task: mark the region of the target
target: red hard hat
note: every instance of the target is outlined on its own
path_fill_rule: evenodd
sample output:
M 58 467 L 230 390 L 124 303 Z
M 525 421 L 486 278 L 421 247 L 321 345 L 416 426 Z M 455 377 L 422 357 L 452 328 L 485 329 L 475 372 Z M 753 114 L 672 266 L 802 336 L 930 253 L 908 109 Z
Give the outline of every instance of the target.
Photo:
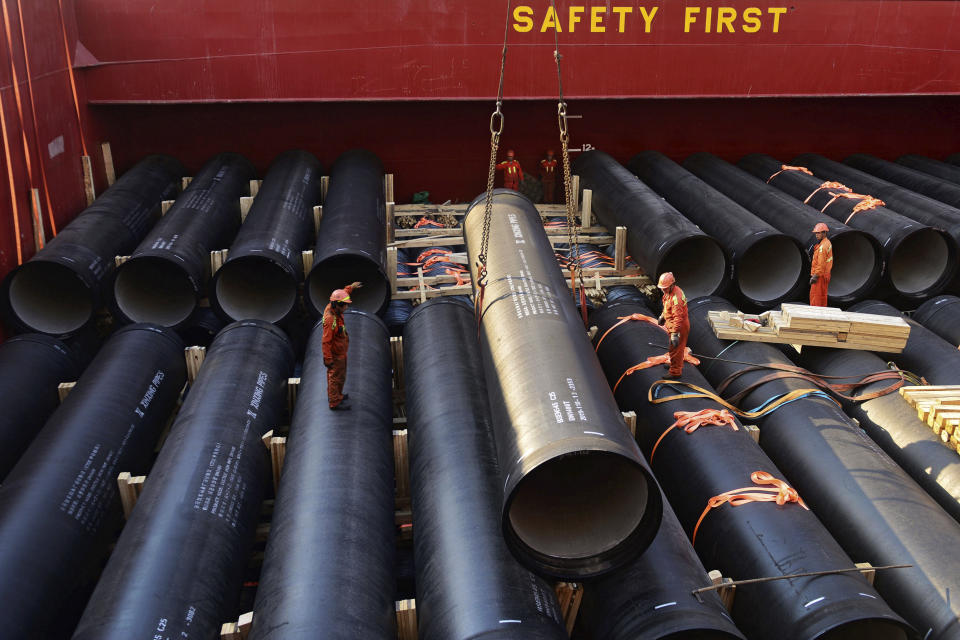
M 824 223 L 820 222 L 821 223 L 817 223 L 813 229 L 814 234 L 815 233 L 822 232 L 829 232 L 829 230 L 828 226 Z
M 331 302 L 340 302 L 351 303 L 352 301 L 349 294 L 346 290 L 342 289 L 338 289 L 333 291 L 330 297 Z
M 514 157 L 515 155 L 514 151 L 512 149 L 507 151 L 507 156 L 510 157 Z
M 554 155 L 554 150 L 550 149 L 546 151 L 547 155 Z
M 675 284 L 675 280 L 674 276 L 672 272 L 664 272 L 660 277 L 658 283 L 658 288 L 664 289 L 671 286 Z

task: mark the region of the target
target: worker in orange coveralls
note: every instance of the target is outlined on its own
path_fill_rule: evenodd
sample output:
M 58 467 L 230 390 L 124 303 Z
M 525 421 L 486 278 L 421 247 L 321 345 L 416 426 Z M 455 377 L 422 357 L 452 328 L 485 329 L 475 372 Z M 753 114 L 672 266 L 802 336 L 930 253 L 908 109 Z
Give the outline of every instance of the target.
M 558 164 L 554 156 L 554 150 L 548 150 L 546 153 L 546 158 L 540 160 L 541 174 L 541 181 L 543 189 L 543 202 L 549 204 L 554 202 L 556 172 Z
M 342 393 L 346 376 L 349 339 L 344 323 L 343 312 L 352 301 L 350 297 L 353 290 L 361 287 L 362 283 L 355 282 L 332 293 L 323 313 L 322 346 L 324 364 L 327 368 L 328 401 L 330 410 L 350 410 L 350 406 L 344 402 L 349 396 Z
M 669 351 L 670 363 L 667 378 L 675 379 L 681 377 L 684 361 L 684 355 L 690 328 L 686 298 L 682 290 L 675 283 L 674 275 L 670 272 L 665 272 L 659 278 L 658 287 L 662 292 L 663 311 L 659 318 L 659 322 L 669 333 Z
M 513 150 L 508 150 L 506 160 L 497 164 L 496 169 L 504 171 L 504 187 L 508 189 L 519 190 L 519 185 L 523 178 L 523 173 L 519 162 L 515 160 L 515 155 Z
M 828 227 L 823 223 L 817 223 L 813 230 L 818 242 L 813 249 L 811 269 L 809 302 L 810 306 L 817 306 L 824 307 L 828 306 L 828 286 L 830 281 L 833 262 L 832 243 L 827 239 Z

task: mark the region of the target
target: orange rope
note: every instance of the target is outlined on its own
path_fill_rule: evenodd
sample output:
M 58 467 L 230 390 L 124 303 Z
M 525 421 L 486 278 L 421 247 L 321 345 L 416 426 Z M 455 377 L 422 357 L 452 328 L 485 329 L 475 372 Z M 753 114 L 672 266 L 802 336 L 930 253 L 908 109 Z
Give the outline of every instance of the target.
M 838 193 L 830 192 L 832 199 L 824 207 L 821 211 L 822 212 L 839 198 L 861 200 L 854 208 L 844 223 L 848 223 L 853 216 L 860 212 L 873 209 L 879 206 L 884 206 L 886 202 L 868 195 L 848 192 L 840 192 Z
M 754 502 L 775 502 L 781 506 L 790 502 L 797 503 L 805 509 L 809 509 L 795 490 L 785 482 L 776 478 L 764 471 L 756 471 L 751 474 L 751 480 L 758 486 L 741 488 L 725 492 L 711 498 L 696 524 L 690 541 L 695 544 L 697 533 L 700 525 L 710 510 L 717 508 L 728 502 L 733 507 Z
M 841 183 L 830 181 L 825 181 L 804 200 L 804 204 L 807 204 L 813 196 L 821 190 L 826 189 L 835 189 L 850 192 L 852 190 Z
M 666 329 L 660 325 L 654 318 L 637 313 L 628 316 L 618 317 L 619 322 L 610 327 L 601 337 L 596 346 L 595 351 L 598 351 L 600 345 L 610 332 L 627 322 L 634 321 L 642 321 L 655 325 L 666 333 Z
M 81 145 L 84 156 L 89 156 L 85 140 L 77 90 L 73 67 L 72 56 L 70 52 L 66 26 L 64 16 L 62 0 L 58 0 L 58 9 L 65 53 L 66 57 L 68 74 L 70 82 L 75 109 L 77 119 Z
M 671 430 L 679 428 L 689 435 L 695 432 L 700 426 L 711 425 L 721 426 L 730 425 L 733 431 L 738 431 L 735 418 L 727 409 L 704 409 L 697 412 L 678 411 L 674 413 L 675 422 L 664 431 L 653 446 L 649 457 L 651 462 L 660 443 Z
M 424 227 L 432 227 L 443 228 L 446 226 L 444 224 L 436 222 L 425 217 L 422 217 L 414 226 L 415 230 Z
M 662 364 L 669 364 L 670 360 L 670 353 L 665 353 L 659 355 L 651 356 L 644 361 L 627 369 L 620 377 L 612 389 L 615 394 L 617 389 L 624 378 L 638 371 Z M 684 361 L 696 366 L 700 364 L 700 360 L 692 355 L 691 347 L 686 347 L 684 353 Z
M 805 167 L 799 166 L 793 166 L 782 164 L 780 170 L 773 174 L 768 178 L 766 182 L 769 183 L 776 177 L 785 171 L 798 171 L 806 174 L 812 176 L 813 174 L 810 170 Z
M 0 132 L 2 132 L 4 150 L 13 216 L 14 230 L 18 265 L 22 264 L 23 260 L 19 219 L 19 213 L 16 195 L 15 182 L 5 115 L 2 99 L 2 94 L 0 94 Z

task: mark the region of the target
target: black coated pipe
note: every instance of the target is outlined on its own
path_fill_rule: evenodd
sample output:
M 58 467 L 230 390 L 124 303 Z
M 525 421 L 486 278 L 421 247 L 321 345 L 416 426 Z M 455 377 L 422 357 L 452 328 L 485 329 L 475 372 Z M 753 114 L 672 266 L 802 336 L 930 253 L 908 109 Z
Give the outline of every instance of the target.
M 237 153 L 221 153 L 208 160 L 170 209 L 151 230 L 128 259 L 117 270 L 112 289 L 115 311 L 121 320 L 129 322 L 152 322 L 165 326 L 179 328 L 187 322 L 205 291 L 206 280 L 210 272 L 210 250 L 227 248 L 240 226 L 240 197 L 249 194 L 249 183 L 256 175 L 253 167 L 247 159 Z
M 310 152 L 299 150 L 283 152 L 272 163 L 247 216 L 229 250 L 227 261 L 214 273 L 210 288 L 210 302 L 216 312 L 228 321 L 252 318 L 278 323 L 292 315 L 297 303 L 298 286 L 303 280 L 302 251 L 308 247 L 314 234 L 313 207 L 321 202 L 321 164 Z
M 896 159 L 897 163 L 956 184 L 960 184 L 960 168 L 954 164 L 943 162 L 920 155 L 912 154 L 907 154 Z
M 954 346 L 960 347 L 960 303 L 960 297 L 949 295 L 942 295 L 931 299 L 923 303 L 912 315 L 913 320 L 939 336 Z M 960 372 L 957 379 L 960 380 Z
M 356 309 L 378 313 L 383 312 L 390 300 L 390 282 L 386 272 L 386 212 L 384 186 L 384 170 L 380 160 L 374 153 L 360 149 L 355 149 L 342 154 L 331 169 L 330 183 L 314 250 L 314 265 L 307 279 L 305 301 L 309 310 L 318 317 L 322 314 L 332 292 L 354 281 L 361 281 L 364 286 L 350 294 Z
M 522 562 L 539 573 L 574 579 L 597 575 L 628 562 L 652 542 L 662 514 L 659 490 L 627 428 L 608 388 L 534 205 L 527 198 L 509 189 L 494 190 L 488 250 L 486 287 L 479 308 L 479 334 L 503 485 L 502 528 L 509 547 Z M 472 202 L 463 222 L 475 293 L 479 282 L 476 265 L 484 223 L 484 195 Z
M 31 260 L 10 272 L 3 282 L 2 300 L 7 324 L 19 331 L 31 331 L 59 335 L 75 333 L 92 322 L 95 313 L 108 298 L 105 285 L 115 268 L 115 256 L 130 254 L 160 217 L 161 201 L 173 198 L 179 191 L 183 168 L 175 158 L 151 154 L 124 174 L 106 191 L 47 243 Z
M 916 409 L 908 404 L 897 392 L 861 402 L 844 402 L 844 412 L 857 420 L 859 426 L 947 512 L 960 522 L 960 457 L 941 443 L 939 436 L 933 433 L 929 426 L 918 418 Z M 863 351 L 804 347 L 799 358 L 801 365 L 816 373 L 831 376 L 862 376 L 884 370 L 887 364 L 876 355 Z M 855 396 L 872 393 L 889 385 L 890 380 L 873 382 L 857 390 Z
M 915 321 L 908 318 L 904 318 L 910 326 L 910 334 L 905 347 L 900 353 L 885 355 L 897 363 L 899 367 L 924 377 L 929 384 L 938 385 L 960 385 L 960 351 L 957 347 Z M 869 300 L 852 305 L 847 311 L 901 317 L 900 311 L 881 301 Z
M 295 359 L 285 334 L 264 321 L 242 321 L 227 326 L 216 338 L 159 455 L 73 636 L 75 640 L 116 640 L 142 637 L 183 638 L 210 638 L 216 636 L 223 622 L 234 617 L 243 573 L 246 566 L 269 473 L 269 458 L 259 438 L 278 424 L 285 411 L 288 378 Z
M 726 283 L 727 269 L 726 257 L 717 241 L 707 235 L 609 155 L 600 151 L 589 151 L 578 156 L 571 170 L 580 177 L 582 187 L 593 191 L 592 208 L 598 220 L 611 231 L 617 226 L 625 226 L 627 230 L 627 245 L 631 256 L 644 272 L 655 278 L 661 273 L 671 270 L 690 298 L 718 293 Z
M 647 402 L 648 389 L 666 373 L 660 366 L 639 370 L 620 380 L 626 370 L 663 351 L 655 345 L 666 343 L 666 333 L 649 323 L 630 321 L 607 333 L 623 317 L 636 313 L 651 317 L 649 309 L 640 303 L 606 305 L 590 318 L 597 327 L 598 354 L 611 386 L 618 383 L 616 396 L 621 408 L 637 413 L 637 437 L 681 523 L 692 539 L 696 529 L 695 548 L 705 566 L 735 580 L 850 568 L 854 564 L 813 513 L 794 503 L 779 508 L 766 502 L 737 506 L 723 505 L 711 510 L 696 527 L 710 499 L 727 491 L 752 486 L 751 474 L 759 470 L 793 485 L 792 476 L 783 474 L 736 420 L 737 431 L 728 426 L 702 426 L 690 435 L 677 428 L 659 440 L 676 419 L 675 412 L 722 408 L 717 402 L 700 398 L 654 404 Z M 732 613 L 737 624 L 749 638 L 774 638 L 867 637 L 904 638 L 903 623 L 878 597 L 863 578 L 855 573 L 825 577 L 784 579 L 738 589 Z M 682 380 L 710 390 L 710 386 L 696 368 L 685 365 Z M 660 395 L 683 393 L 684 388 L 667 386 Z M 674 574 L 667 572 L 662 579 L 668 582 Z M 808 499 L 800 489 L 800 498 Z
M 921 632 L 923 638 L 956 638 L 960 633 L 960 555 L 943 553 L 944 549 L 960 546 L 960 523 L 954 520 L 843 413 L 837 403 L 822 397 L 808 397 L 786 404 L 760 421 L 760 445 L 788 477 L 812 510 L 854 560 L 875 565 L 912 564 L 910 568 L 877 572 L 875 586 L 894 610 Z M 768 344 L 747 342 L 730 343 L 716 339 L 707 320 L 707 311 L 734 310 L 730 304 L 719 298 L 701 298 L 689 304 L 692 328 L 689 341 L 698 353 L 716 358 L 722 350 L 724 360 L 713 360 L 705 375 L 715 384 L 748 366 L 731 361 L 790 365 L 790 361 L 777 349 Z M 763 383 L 751 390 L 740 403 L 746 407 L 756 407 L 778 394 L 811 387 L 810 383 L 794 378 L 782 378 Z M 736 378 L 724 392 L 733 395 L 769 373 L 761 370 L 748 372 Z
M 350 394 L 351 411 L 332 411 L 328 408 L 326 370 L 322 362 L 322 323 L 315 326 L 308 345 L 265 557 L 254 607 L 255 615 L 250 640 L 289 640 L 323 638 L 348 640 L 395 638 L 395 553 L 391 359 L 388 332 L 382 322 L 371 314 L 350 309 L 343 316 L 351 337 L 348 356 L 349 368 L 344 391 Z
M 682 163 L 686 169 L 780 231 L 796 239 L 806 249 L 805 266 L 817 241 L 812 231 L 816 224 L 823 223 L 829 227 L 829 237 L 833 246 L 835 262 L 832 269 L 829 290 L 829 300 L 832 305 L 847 305 L 867 296 L 879 281 L 883 268 L 883 261 L 879 243 L 875 237 L 861 230 L 854 229 L 807 206 L 731 164 L 710 153 L 694 153 Z
M 914 193 L 923 195 L 949 205 L 955 209 L 960 208 L 960 184 L 958 184 L 935 177 L 926 172 L 884 160 L 868 154 L 852 154 L 844 159 L 844 164 L 903 188 Z M 960 211 L 956 211 L 956 215 L 960 220 Z
M 803 247 L 796 239 L 780 232 L 716 190 L 658 151 L 645 151 L 633 156 L 627 167 L 687 217 L 716 239 L 727 253 L 731 268 L 731 277 L 746 302 L 754 307 L 769 308 L 796 295 L 809 277 L 805 272 Z
M 476 337 L 476 323 L 472 304 L 438 297 L 417 307 L 404 330 L 404 361 L 409 441 L 411 493 L 416 533 L 414 537 L 419 638 L 423 640 L 462 640 L 488 638 L 527 640 L 563 640 L 567 638 L 554 591 L 548 583 L 523 568 L 509 552 L 498 525 L 501 494 L 484 374 Z
M 46 638 L 68 593 L 79 585 L 82 575 L 103 560 L 113 530 L 121 516 L 116 478 L 119 472 L 145 473 L 157 438 L 186 380 L 182 343 L 173 331 L 152 325 L 135 324 L 121 329 L 110 338 L 4 481 L 0 491 L 0 596 L 5 604 L 3 638 Z
M 810 206 L 825 213 L 836 220 L 872 235 L 881 246 L 885 264 L 884 283 L 906 301 L 915 302 L 940 292 L 949 282 L 956 268 L 954 262 L 958 252 L 956 243 L 946 232 L 918 222 L 886 207 L 877 207 L 868 211 L 853 213 L 858 200 L 835 198 L 832 194 L 841 193 L 837 188 L 822 188 L 824 180 L 796 170 L 781 170 L 783 165 L 773 157 L 763 154 L 751 154 L 739 160 L 739 167 L 800 201 L 808 201 Z
M 181 328 L 177 330 L 186 345 L 208 347 L 217 334 L 228 324 L 208 306 L 197 306 L 194 311 Z

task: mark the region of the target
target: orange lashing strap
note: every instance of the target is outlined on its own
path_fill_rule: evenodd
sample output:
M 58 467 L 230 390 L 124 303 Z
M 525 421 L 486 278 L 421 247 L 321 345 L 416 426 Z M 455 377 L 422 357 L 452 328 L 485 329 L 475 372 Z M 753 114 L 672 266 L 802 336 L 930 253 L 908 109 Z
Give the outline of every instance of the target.
M 465 271 L 449 268 L 445 268 L 446 275 L 450 275 L 455 277 L 457 286 L 465 285 L 470 283 L 468 280 L 464 280 L 462 274 Z
M 766 181 L 768 184 L 776 177 L 785 171 L 798 171 L 812 176 L 813 174 L 810 170 L 805 167 L 799 166 L 793 166 L 782 164 L 780 170 L 771 175 Z
M 638 371 L 658 365 L 670 363 L 670 356 L 668 352 L 660 355 L 652 356 L 642 362 L 629 368 L 622 374 L 613 388 L 613 392 L 616 393 L 617 388 L 624 378 Z M 691 347 L 686 347 L 684 353 L 684 361 L 696 366 L 700 364 L 700 360 L 692 355 Z
M 649 457 L 651 462 L 657 448 L 666 435 L 675 428 L 679 428 L 688 434 L 695 432 L 700 426 L 711 425 L 730 425 L 733 431 L 738 431 L 735 418 L 727 409 L 704 409 L 698 412 L 674 411 L 675 422 L 664 431 L 653 446 Z
M 696 524 L 690 541 L 695 544 L 697 533 L 700 525 L 710 510 L 717 508 L 728 502 L 733 507 L 754 502 L 775 502 L 781 506 L 791 502 L 798 504 L 805 509 L 809 509 L 795 490 L 785 482 L 776 478 L 764 471 L 756 471 L 751 474 L 751 479 L 757 486 L 737 489 L 725 492 L 711 498 Z
M 443 228 L 446 226 L 444 224 L 431 220 L 423 216 L 414 226 L 415 230 L 424 227 L 432 227 Z
M 832 199 L 824 207 L 821 211 L 822 212 L 839 198 L 852 199 L 861 200 L 853 209 L 851 213 L 843 224 L 847 224 L 853 216 L 860 212 L 870 210 L 880 206 L 885 206 L 885 202 L 881 200 L 868 195 L 848 192 L 840 192 L 838 193 L 830 192 Z
M 596 346 L 595 351 L 598 351 L 600 345 L 610 332 L 627 322 L 634 321 L 640 321 L 647 322 L 661 329 L 666 332 L 666 329 L 661 326 L 654 318 L 637 313 L 628 316 L 618 317 L 619 322 L 610 327 L 601 337 Z
M 803 201 L 806 205 L 815 194 L 824 189 L 834 189 L 849 192 L 853 190 L 838 182 L 828 181 L 824 182 L 816 189 Z

